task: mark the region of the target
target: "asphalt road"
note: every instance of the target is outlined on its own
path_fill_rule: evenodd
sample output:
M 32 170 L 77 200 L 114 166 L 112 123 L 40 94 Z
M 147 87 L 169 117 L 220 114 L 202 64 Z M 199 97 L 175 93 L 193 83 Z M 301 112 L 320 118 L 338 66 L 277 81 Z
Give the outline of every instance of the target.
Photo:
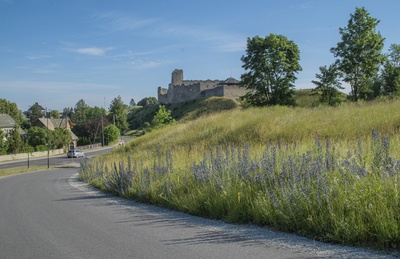
M 66 154 L 61 155 L 53 156 L 33 159 L 29 159 L 29 166 L 45 166 L 50 165 L 50 167 L 67 165 L 69 164 L 78 163 L 86 158 L 68 158 Z M 5 169 L 17 167 L 21 167 L 25 166 L 28 167 L 28 156 L 27 159 L 23 160 L 4 162 L 0 162 L 0 169 Z M 114 147 L 108 147 L 100 149 L 92 150 L 84 150 L 85 156 L 89 157 L 107 153 Z
M 125 200 L 99 192 L 79 181 L 76 167 L 56 169 L 3 177 L 0 178 L 0 258 L 160 258 L 244 258 L 248 259 L 253 258 L 390 258 L 370 251 L 323 244 L 289 234 L 279 233 L 264 228 L 227 224 L 217 221 L 208 220 Z

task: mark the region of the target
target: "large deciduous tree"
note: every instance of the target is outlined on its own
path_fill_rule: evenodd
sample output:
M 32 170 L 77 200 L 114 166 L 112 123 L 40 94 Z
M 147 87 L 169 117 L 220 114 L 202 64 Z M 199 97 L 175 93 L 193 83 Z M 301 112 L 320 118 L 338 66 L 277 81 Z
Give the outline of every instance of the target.
M 379 20 L 372 18 L 365 8 L 356 8 L 349 21 L 347 27 L 339 28 L 342 41 L 338 43 L 336 47 L 330 49 L 337 59 L 338 68 L 343 74 L 343 80 L 349 84 L 351 88 L 350 96 L 355 102 L 359 99 L 367 99 L 372 92 L 373 78 L 378 74 L 380 65 L 385 58 L 381 52 L 384 45 L 384 39 L 379 32 L 376 32 L 376 28 L 379 23 Z
M 120 130 L 121 134 L 128 129 L 127 116 L 127 107 L 123 102 L 121 96 L 118 96 L 112 100 L 109 110 L 109 120 L 113 122 L 114 122 L 115 126 Z
M 79 124 L 84 123 L 85 123 L 87 118 L 87 114 L 89 107 L 82 98 L 81 100 L 78 101 L 75 106 L 74 112 L 75 118 L 74 116 L 74 121 Z
M 271 34 L 264 38 L 257 36 L 252 38 L 248 38 L 247 43 L 246 55 L 242 56 L 243 67 L 247 73 L 241 75 L 242 86 L 246 87 L 249 91 L 243 98 L 246 103 L 253 106 L 282 105 L 294 105 L 295 103 L 293 96 L 294 92 L 294 83 L 296 79 L 296 73 L 302 70 L 299 63 L 300 57 L 300 53 L 298 47 L 294 42 L 287 39 L 287 37 L 280 35 Z
M 392 44 L 389 49 L 389 53 L 388 53 L 386 61 L 384 63 L 382 74 L 382 90 L 383 94 L 391 96 L 400 94 L 400 45 L 396 44 Z

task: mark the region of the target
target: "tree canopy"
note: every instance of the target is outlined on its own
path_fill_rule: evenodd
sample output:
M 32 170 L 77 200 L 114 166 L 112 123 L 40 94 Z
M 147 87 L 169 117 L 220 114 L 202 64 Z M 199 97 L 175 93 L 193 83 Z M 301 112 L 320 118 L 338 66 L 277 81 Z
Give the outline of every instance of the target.
M 20 111 L 19 111 L 17 106 L 16 103 L 11 102 L 5 99 L 1 99 L 0 97 L 0 114 L 7 114 L 11 116 L 14 120 L 16 123 L 20 124 L 22 123 L 22 119 Z
M 144 107 L 150 104 L 158 104 L 158 102 L 157 98 L 153 97 L 146 97 L 144 98 L 137 103 L 138 106 L 142 106 Z
M 311 91 L 315 94 L 320 94 L 319 102 L 325 104 L 329 105 L 334 106 L 340 103 L 341 99 L 339 89 L 345 89 L 341 85 L 341 83 L 339 79 L 340 73 L 337 69 L 335 65 L 330 65 L 329 67 L 323 66 L 320 67 L 320 73 L 315 75 L 318 80 L 314 80 L 311 82 L 317 86 Z
M 384 38 L 376 30 L 379 20 L 372 18 L 365 8 L 357 8 L 351 16 L 347 26 L 339 29 L 342 41 L 338 43 L 336 47 L 330 49 L 337 59 L 336 61 L 338 68 L 343 74 L 343 80 L 349 84 L 351 88 L 350 96 L 355 101 L 361 98 L 366 100 L 372 92 L 373 79 L 378 73 L 380 64 L 382 64 L 384 57 L 381 52 L 384 45 Z
M 30 123 L 33 125 L 34 125 L 39 118 L 43 118 L 44 116 L 43 111 L 43 107 L 38 104 L 38 102 L 35 102 L 30 108 L 28 111 L 28 115 Z
M 274 105 L 294 105 L 295 103 L 293 96 L 294 92 L 294 83 L 296 79 L 295 74 L 302 69 L 299 63 L 300 57 L 300 53 L 298 47 L 294 42 L 287 39 L 287 37 L 280 35 L 271 34 L 264 38 L 257 36 L 247 39 L 247 46 L 246 55 L 242 56 L 243 68 L 247 71 L 241 77 L 243 86 L 250 90 L 244 97 L 244 100 L 251 105 L 257 106 Z
M 381 82 L 383 94 L 391 96 L 400 94 L 400 45 L 396 44 L 392 44 L 389 49 L 389 53 L 387 54 L 387 58 L 384 63 L 382 74 L 382 78 Z
M 114 98 L 111 102 L 109 110 L 109 120 L 113 122 L 117 127 L 120 131 L 121 134 L 128 129 L 126 105 L 123 102 L 121 96 L 117 96 L 119 97 Z

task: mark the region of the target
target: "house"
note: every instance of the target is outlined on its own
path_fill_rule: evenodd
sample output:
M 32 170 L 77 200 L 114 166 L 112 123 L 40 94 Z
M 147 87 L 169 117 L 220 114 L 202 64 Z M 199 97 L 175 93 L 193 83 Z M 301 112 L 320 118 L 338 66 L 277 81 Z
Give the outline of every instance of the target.
M 47 110 L 47 109 L 40 105 L 36 102 L 35 104 L 28 109 L 27 113 L 30 114 L 32 110 L 32 107 L 36 105 L 37 105 L 37 107 L 40 112 L 43 116 L 46 116 Z
M 67 116 L 66 118 L 62 118 L 58 119 L 54 118 L 39 118 L 35 125 L 35 126 L 53 131 L 57 128 L 67 129 L 70 133 L 72 142 L 75 149 L 77 146 L 77 142 L 79 138 L 71 131 L 72 125 L 71 121 Z
M 14 120 L 10 115 L 6 114 L 0 114 L 0 130 L 2 130 L 5 134 L 5 139 L 7 139 L 11 134 L 13 130 L 15 125 L 15 121 Z M 25 132 L 20 128 L 19 127 L 19 132 L 21 136 L 25 136 Z

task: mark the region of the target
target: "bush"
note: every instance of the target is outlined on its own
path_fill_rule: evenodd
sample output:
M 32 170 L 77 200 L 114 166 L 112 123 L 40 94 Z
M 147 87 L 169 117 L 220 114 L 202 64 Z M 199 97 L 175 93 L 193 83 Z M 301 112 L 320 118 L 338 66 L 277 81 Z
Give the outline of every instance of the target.
M 104 136 L 106 140 L 107 143 L 106 144 L 108 145 L 116 141 L 120 136 L 120 132 L 118 128 L 113 124 L 111 124 L 104 128 Z
M 48 149 L 49 148 L 45 145 L 37 145 L 35 148 L 36 152 L 38 152 L 47 151 Z

